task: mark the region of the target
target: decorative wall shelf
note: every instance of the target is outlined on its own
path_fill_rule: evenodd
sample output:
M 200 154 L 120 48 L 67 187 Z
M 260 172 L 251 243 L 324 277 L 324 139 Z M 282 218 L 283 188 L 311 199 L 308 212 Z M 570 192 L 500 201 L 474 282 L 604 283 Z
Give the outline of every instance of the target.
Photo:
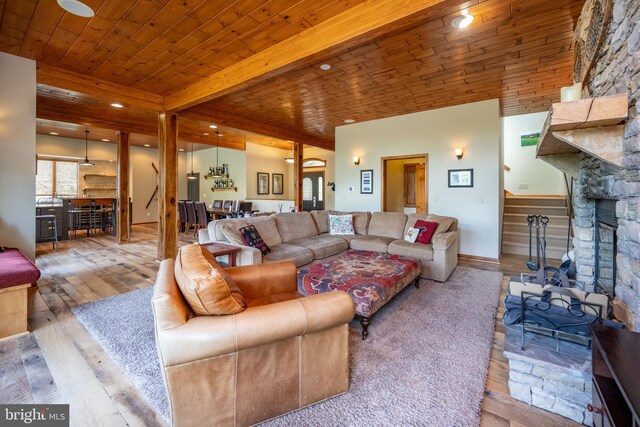
M 207 179 L 227 179 L 229 178 L 229 174 L 224 174 L 222 175 L 204 175 L 204 178 Z
M 628 98 L 625 94 L 585 99 L 569 102 L 554 103 L 541 133 L 537 148 L 537 157 L 584 152 L 616 166 L 622 167 L 624 127 L 621 123 L 628 118 Z
M 233 191 L 237 192 L 237 187 L 211 187 L 211 191 L 213 192 L 220 191 Z

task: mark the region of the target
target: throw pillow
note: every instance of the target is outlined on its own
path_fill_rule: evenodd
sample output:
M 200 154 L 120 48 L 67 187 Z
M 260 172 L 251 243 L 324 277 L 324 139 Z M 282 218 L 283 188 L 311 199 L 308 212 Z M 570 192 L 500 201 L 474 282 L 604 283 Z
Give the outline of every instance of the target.
M 346 215 L 329 215 L 329 235 L 353 235 L 355 234 L 353 226 L 353 217 L 350 213 Z
M 261 250 L 263 256 L 264 256 L 271 252 L 270 248 L 265 243 L 254 225 L 249 225 L 238 229 L 243 236 L 244 240 L 248 246 L 252 246 Z
M 201 247 L 197 244 L 183 246 L 179 249 L 174 268 L 174 275 L 182 294 L 194 312 L 198 315 L 220 315 L 235 314 L 243 311 L 246 307 L 246 303 L 240 290 L 230 276 L 219 267 L 211 254 L 206 248 Z
M 417 228 L 409 228 L 407 231 L 406 235 L 404 236 L 404 240 L 409 242 L 414 243 L 418 237 L 421 231 L 421 229 Z
M 429 214 L 425 220 L 435 222 L 439 225 L 438 226 L 434 234 L 438 234 L 442 233 L 447 232 L 453 223 L 454 219 L 450 217 L 441 216 L 432 214 Z
M 431 240 L 435 231 L 439 224 L 435 222 L 426 221 L 422 220 L 417 220 L 413 227 L 420 229 L 420 232 L 415 242 L 427 245 L 431 243 Z

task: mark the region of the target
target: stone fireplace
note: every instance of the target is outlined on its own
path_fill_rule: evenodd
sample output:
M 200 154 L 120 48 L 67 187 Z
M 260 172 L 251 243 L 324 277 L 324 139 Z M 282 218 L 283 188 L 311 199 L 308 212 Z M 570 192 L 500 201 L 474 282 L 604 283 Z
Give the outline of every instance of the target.
M 578 274 L 577 279 L 587 284 L 594 285 L 597 279 L 605 286 L 610 285 L 615 294 L 614 311 L 616 317 L 625 322 L 628 328 L 640 331 L 640 123 L 640 24 L 640 2 L 625 0 L 613 0 L 613 7 L 603 46 L 589 77 L 587 89 L 590 97 L 598 97 L 616 94 L 628 95 L 629 114 L 624 126 L 622 141 L 623 154 L 620 168 L 588 154 L 580 154 L 579 171 L 574 196 L 575 217 L 574 226 L 574 244 Z M 615 201 L 615 214 L 617 226 L 596 220 L 596 206 L 602 199 Z M 596 229 L 598 229 L 599 248 L 596 248 Z M 596 272 L 596 263 L 601 268 Z

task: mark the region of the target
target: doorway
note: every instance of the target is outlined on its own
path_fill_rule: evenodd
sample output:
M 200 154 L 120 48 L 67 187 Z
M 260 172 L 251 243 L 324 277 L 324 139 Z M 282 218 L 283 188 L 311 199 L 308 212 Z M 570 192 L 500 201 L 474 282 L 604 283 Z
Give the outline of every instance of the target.
M 200 175 L 199 173 L 195 173 L 197 178 L 193 179 L 187 179 L 188 193 L 188 200 L 194 201 L 195 202 L 199 201 L 200 187 Z
M 382 158 L 383 184 L 382 210 L 386 212 L 417 213 L 428 213 L 428 184 L 427 180 L 428 154 L 416 154 L 418 155 L 396 156 Z
M 324 172 L 303 172 L 303 178 L 302 189 L 303 209 L 304 211 L 319 210 L 324 210 Z

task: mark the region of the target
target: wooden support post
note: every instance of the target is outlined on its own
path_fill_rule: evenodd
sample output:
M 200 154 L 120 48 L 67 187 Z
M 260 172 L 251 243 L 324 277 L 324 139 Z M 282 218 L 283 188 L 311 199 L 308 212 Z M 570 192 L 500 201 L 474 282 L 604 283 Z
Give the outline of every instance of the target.
M 131 213 L 129 207 L 129 185 L 130 163 L 130 148 L 129 133 L 125 132 L 118 132 L 117 157 L 118 157 L 117 170 L 117 228 L 116 237 L 117 243 L 124 243 L 129 241 L 129 225 Z
M 303 174 L 303 143 L 299 142 L 295 142 L 294 145 L 294 204 L 299 212 L 303 210 L 302 190 Z
M 176 258 L 177 253 L 177 176 L 178 162 L 177 147 L 178 123 L 176 114 L 163 112 L 158 115 L 159 176 L 159 187 L 158 208 L 159 212 L 158 231 L 158 259 Z

